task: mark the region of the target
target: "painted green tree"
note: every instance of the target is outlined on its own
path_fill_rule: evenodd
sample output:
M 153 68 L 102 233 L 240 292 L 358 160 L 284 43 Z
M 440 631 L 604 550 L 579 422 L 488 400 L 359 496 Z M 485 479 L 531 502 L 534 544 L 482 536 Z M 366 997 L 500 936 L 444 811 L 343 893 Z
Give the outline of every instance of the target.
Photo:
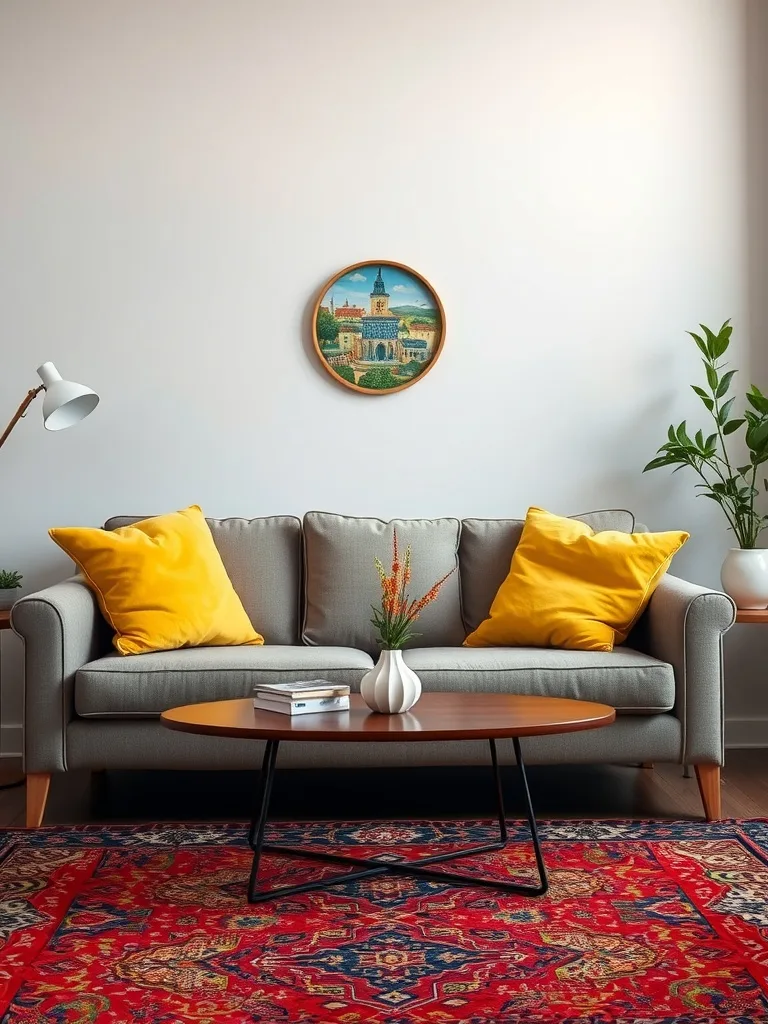
M 339 328 L 336 318 L 328 310 L 319 310 L 317 317 L 317 336 L 319 341 L 322 345 L 326 345 L 335 341 L 338 336 Z
M 401 368 L 399 372 L 404 375 L 414 377 L 424 369 L 427 364 L 414 359 L 412 359 Z
M 364 373 L 358 382 L 359 385 L 374 390 L 383 390 L 397 387 L 401 382 L 394 377 L 389 368 L 385 367 L 374 367 Z

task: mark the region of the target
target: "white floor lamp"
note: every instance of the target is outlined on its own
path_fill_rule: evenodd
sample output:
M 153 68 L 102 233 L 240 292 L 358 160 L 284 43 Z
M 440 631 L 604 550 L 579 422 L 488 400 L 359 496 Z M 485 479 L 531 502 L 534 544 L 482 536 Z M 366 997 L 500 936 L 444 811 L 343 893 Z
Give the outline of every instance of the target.
M 98 394 L 83 385 L 63 379 L 52 362 L 45 362 L 36 370 L 43 383 L 28 392 L 0 438 L 0 447 L 2 447 L 16 425 L 25 415 L 30 404 L 41 391 L 46 391 L 43 403 L 43 422 L 46 429 L 54 431 L 64 429 L 73 425 L 86 417 L 95 409 L 99 402 Z M 7 789 L 21 784 L 25 778 L 17 773 L 9 780 L 0 768 L 0 789 Z M 0 670 L 0 724 L 2 717 L 2 674 Z M 3 733 L 0 726 L 0 738 Z

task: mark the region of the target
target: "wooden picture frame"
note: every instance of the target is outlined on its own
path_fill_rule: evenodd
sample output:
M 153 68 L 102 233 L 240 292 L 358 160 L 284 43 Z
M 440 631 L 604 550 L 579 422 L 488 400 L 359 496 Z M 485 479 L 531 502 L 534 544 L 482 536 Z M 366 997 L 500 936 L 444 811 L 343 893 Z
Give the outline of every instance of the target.
M 419 381 L 432 369 L 442 351 L 445 335 L 445 315 L 442 303 L 434 288 L 423 276 L 407 265 L 387 260 L 368 260 L 352 264 L 335 274 L 321 288 L 312 313 L 313 345 L 322 365 L 337 382 L 350 389 L 368 395 L 382 395 L 401 391 Z

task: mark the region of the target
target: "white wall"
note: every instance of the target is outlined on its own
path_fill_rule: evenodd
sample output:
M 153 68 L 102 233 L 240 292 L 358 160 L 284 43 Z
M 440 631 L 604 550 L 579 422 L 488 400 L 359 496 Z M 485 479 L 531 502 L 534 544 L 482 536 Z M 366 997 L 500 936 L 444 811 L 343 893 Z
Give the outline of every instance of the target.
M 3 319 L 0 406 L 9 416 L 46 357 L 103 395 L 97 414 L 69 433 L 44 435 L 36 408 L 0 453 L 4 499 L 0 562 L 23 570 L 29 590 L 64 576 L 69 566 L 44 533 L 51 524 L 98 524 L 112 513 L 154 513 L 198 501 L 211 516 L 303 513 L 308 507 L 375 515 L 522 515 L 531 502 L 565 513 L 612 505 L 629 506 L 655 528 L 686 527 L 693 537 L 675 565 L 677 573 L 714 585 L 727 540 L 715 506 L 695 499 L 685 474 L 641 476 L 672 418 L 699 415 L 688 385 L 700 371 L 684 329 L 734 317 L 737 360 L 746 366 L 750 353 L 745 102 L 746 7 L 741 0 L 389 0 L 387 4 L 329 0 L 133 0 L 129 2 L 10 0 L 0 7 L 0 309 Z M 320 284 L 344 264 L 384 257 L 412 265 L 432 280 L 447 308 L 447 341 L 442 359 L 424 381 L 398 396 L 360 396 L 335 385 L 315 361 L 307 340 L 308 312 Z M 21 658 L 16 638 L 5 636 L 7 678 L 16 684 Z M 19 716 L 13 699 L 6 701 L 6 720 Z
M 743 118 L 745 129 L 745 163 L 747 230 L 746 234 L 749 335 L 752 342 L 748 357 L 751 376 L 764 390 L 768 382 L 768 290 L 765 283 L 768 270 L 768 4 L 763 0 L 747 0 L 745 15 L 745 46 L 744 63 L 746 88 Z M 768 745 L 768 689 L 766 677 L 766 655 L 768 651 L 768 627 L 738 625 L 726 637 L 728 680 L 727 706 L 728 722 L 727 736 L 732 744 Z M 762 542 L 764 547 L 768 538 L 765 534 Z

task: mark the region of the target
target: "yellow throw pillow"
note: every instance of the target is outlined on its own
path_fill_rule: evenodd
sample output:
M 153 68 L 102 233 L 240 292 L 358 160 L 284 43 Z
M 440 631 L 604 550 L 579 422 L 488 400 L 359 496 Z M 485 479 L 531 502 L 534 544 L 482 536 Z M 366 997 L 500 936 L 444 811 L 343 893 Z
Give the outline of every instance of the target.
M 229 578 L 200 507 L 196 506 L 113 530 L 90 528 L 53 528 L 49 535 L 77 564 L 88 583 L 96 593 L 101 610 L 115 633 L 114 646 L 123 655 L 196 646 L 261 645 L 265 640 L 256 633 Z
M 497 593 L 487 618 L 464 642 L 467 647 L 509 646 L 555 647 L 568 649 L 611 651 L 615 643 L 622 643 L 641 614 L 674 555 L 690 537 L 684 532 L 649 533 L 595 532 L 580 521 L 556 516 L 536 507 L 529 509 L 519 544 L 513 555 L 508 575 Z

